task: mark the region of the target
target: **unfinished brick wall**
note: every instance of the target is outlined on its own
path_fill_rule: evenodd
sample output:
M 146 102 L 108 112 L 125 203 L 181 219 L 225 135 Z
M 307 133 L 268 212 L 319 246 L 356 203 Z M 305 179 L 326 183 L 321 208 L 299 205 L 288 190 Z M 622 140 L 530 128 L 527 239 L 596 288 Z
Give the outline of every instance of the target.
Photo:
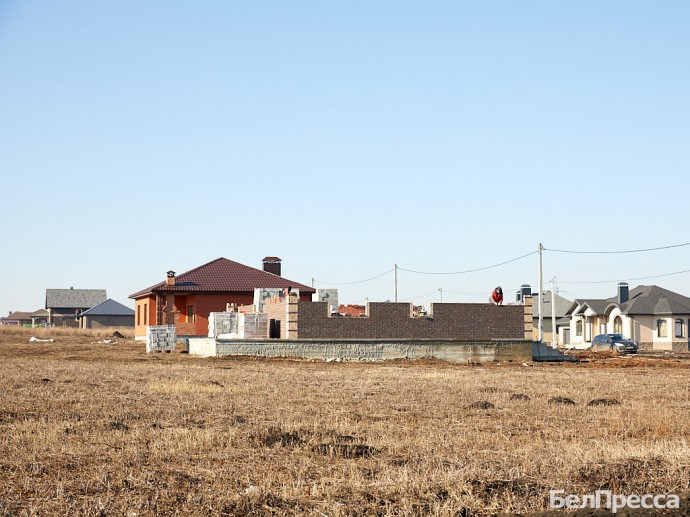
M 264 313 L 268 314 L 269 327 L 270 329 L 270 321 L 274 319 L 279 327 L 280 338 L 285 339 L 296 339 L 298 335 L 299 316 L 298 307 L 304 305 L 309 305 L 309 303 L 303 303 L 294 293 L 288 297 L 276 297 L 266 300 L 264 307 Z M 326 311 L 328 311 L 328 302 L 318 302 L 324 305 Z
M 432 317 L 411 317 L 412 306 L 407 303 L 369 303 L 369 316 L 353 318 L 329 316 L 327 302 L 313 302 L 306 304 L 302 303 L 298 304 L 298 339 L 307 339 L 476 339 L 525 339 L 526 333 L 525 319 L 528 309 L 531 317 L 531 305 L 527 307 L 522 305 L 497 307 L 489 304 L 452 303 L 440 303 L 432 304 Z
M 284 298 L 275 297 L 266 301 L 264 307 L 264 311 L 267 315 L 270 325 L 270 319 L 279 322 L 280 332 L 279 338 L 283 339 L 286 337 L 287 321 L 286 303 Z

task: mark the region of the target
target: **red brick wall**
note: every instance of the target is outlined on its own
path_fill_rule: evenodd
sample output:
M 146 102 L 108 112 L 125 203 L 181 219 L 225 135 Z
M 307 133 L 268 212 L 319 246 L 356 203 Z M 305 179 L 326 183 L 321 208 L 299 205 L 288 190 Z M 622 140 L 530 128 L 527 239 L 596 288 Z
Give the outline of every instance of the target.
M 324 338 L 345 339 L 524 339 L 524 306 L 496 306 L 488 304 L 475 304 L 437 303 L 432 305 L 433 317 L 411 317 L 411 305 L 407 303 L 369 303 L 369 316 L 353 318 L 333 316 L 329 318 L 327 303 L 323 302 L 299 303 L 299 339 L 320 339 Z
M 270 320 L 273 319 L 280 322 L 280 338 L 285 338 L 286 336 L 287 323 L 286 318 L 286 306 L 285 299 L 272 298 L 272 299 L 267 300 L 264 306 L 264 311 L 268 316 L 270 325 Z M 309 305 L 308 303 L 303 305 Z
M 212 312 L 221 312 L 226 310 L 226 303 L 234 303 L 238 305 L 253 304 L 253 293 L 236 293 L 234 294 L 191 294 L 175 296 L 175 307 L 179 312 L 176 323 L 177 334 L 183 336 L 206 336 L 208 332 L 208 315 Z M 151 297 L 138 299 L 135 303 L 135 324 L 136 322 L 136 310 L 139 305 L 143 311 L 143 305 L 148 303 L 148 325 L 156 325 L 156 297 Z M 146 327 L 143 323 L 143 312 L 140 325 L 135 325 L 135 336 L 146 336 Z M 187 322 L 187 305 L 194 305 L 195 322 Z M 165 304 L 165 296 L 163 299 Z
M 362 305 L 344 305 L 340 304 L 338 308 L 338 313 L 345 316 L 353 317 L 357 317 L 364 316 L 366 312 L 366 307 Z

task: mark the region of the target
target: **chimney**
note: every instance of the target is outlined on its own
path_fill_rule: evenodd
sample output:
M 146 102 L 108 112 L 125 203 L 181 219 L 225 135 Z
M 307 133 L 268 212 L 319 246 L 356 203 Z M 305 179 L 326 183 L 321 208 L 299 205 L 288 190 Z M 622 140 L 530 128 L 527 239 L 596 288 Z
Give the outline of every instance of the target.
M 516 302 L 520 302 L 524 303 L 524 298 L 527 296 L 531 296 L 531 286 L 528 284 L 522 284 L 516 294 Z
M 171 270 L 167 272 L 166 282 L 166 286 L 174 286 L 176 282 L 175 273 L 175 272 Z
M 628 283 L 624 282 L 620 282 L 618 285 L 618 303 L 621 304 L 626 303 L 629 299 L 629 292 Z
M 263 263 L 263 271 L 274 274 L 274 275 L 281 276 L 281 259 L 277 257 L 264 257 L 262 261 Z

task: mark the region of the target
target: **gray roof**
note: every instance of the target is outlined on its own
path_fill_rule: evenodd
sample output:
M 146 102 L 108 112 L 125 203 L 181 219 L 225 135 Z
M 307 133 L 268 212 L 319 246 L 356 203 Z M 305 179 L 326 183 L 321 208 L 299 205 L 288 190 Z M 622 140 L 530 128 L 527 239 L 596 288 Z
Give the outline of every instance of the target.
M 46 301 L 45 308 L 82 309 L 88 309 L 105 301 L 107 297 L 105 289 L 46 289 Z
M 596 314 L 603 314 L 608 306 L 610 305 L 610 302 L 604 299 L 575 299 L 566 312 L 569 315 L 573 313 L 578 306 L 588 307 Z
M 621 313 L 633 315 L 636 314 L 646 315 L 681 314 L 690 314 L 690 298 L 652 284 L 651 286 L 639 286 L 629 291 L 629 301 L 620 305 Z M 613 297 L 607 300 L 617 305 L 617 297 Z
M 107 300 L 83 312 L 80 316 L 134 316 L 135 312 L 134 310 L 112 299 L 107 299 Z
M 620 307 L 622 313 L 629 315 L 653 315 L 676 314 L 690 314 L 690 298 L 652 284 L 651 286 L 639 286 L 629 291 L 629 300 L 622 304 L 618 304 L 618 297 L 614 296 L 606 299 L 576 299 L 567 311 L 568 315 L 573 313 L 578 305 L 590 307 L 597 315 L 604 315 L 609 307 L 613 306 Z
M 554 298 L 555 300 L 555 314 L 556 318 L 560 318 L 565 317 L 573 302 L 561 296 L 556 293 Z M 543 294 L 543 301 L 542 305 L 544 313 L 543 315 L 551 317 L 552 311 L 552 293 L 546 290 Z M 532 305 L 534 318 L 538 318 L 539 293 L 532 293 L 533 299 Z

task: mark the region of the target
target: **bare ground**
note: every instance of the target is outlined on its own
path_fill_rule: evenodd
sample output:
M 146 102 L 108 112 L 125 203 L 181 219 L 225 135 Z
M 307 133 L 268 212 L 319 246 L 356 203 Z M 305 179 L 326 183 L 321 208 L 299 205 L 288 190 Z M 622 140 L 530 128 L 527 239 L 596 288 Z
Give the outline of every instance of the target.
M 582 354 L 580 364 L 493 364 L 473 366 L 431 361 L 366 364 L 232 358 L 199 359 L 180 353 L 146 355 L 143 344 L 124 338 L 104 345 L 105 334 L 57 334 L 55 343 L 28 343 L 28 333 L 0 333 L 0 473 L 0 515 L 460 515 L 526 514 L 548 510 L 549 489 L 562 489 L 571 494 L 588 494 L 600 489 L 622 494 L 682 493 L 690 488 L 690 359 L 677 355 L 621 357 Z

